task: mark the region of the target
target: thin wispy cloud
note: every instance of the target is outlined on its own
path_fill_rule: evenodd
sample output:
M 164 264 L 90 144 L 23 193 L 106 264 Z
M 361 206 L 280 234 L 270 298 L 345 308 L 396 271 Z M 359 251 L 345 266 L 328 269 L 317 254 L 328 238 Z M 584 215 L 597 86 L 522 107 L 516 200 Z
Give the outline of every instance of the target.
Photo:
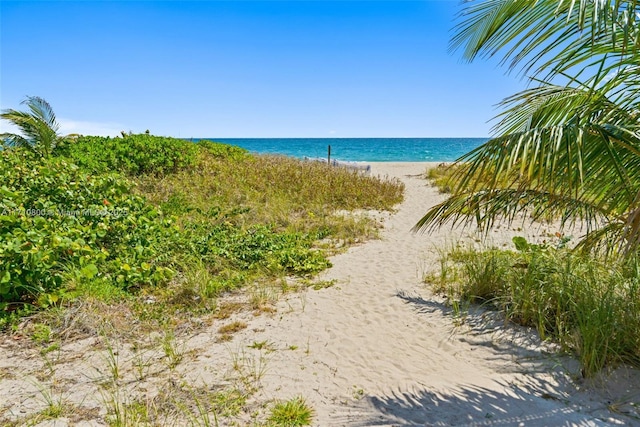
M 128 131 L 130 129 L 127 126 L 113 122 L 101 122 L 81 121 L 62 118 L 58 118 L 59 130 L 59 134 L 64 135 L 71 134 L 75 134 L 99 136 L 118 136 L 124 130 Z M 21 134 L 20 129 L 11 123 L 5 120 L 0 120 L 0 133 L 8 133 Z

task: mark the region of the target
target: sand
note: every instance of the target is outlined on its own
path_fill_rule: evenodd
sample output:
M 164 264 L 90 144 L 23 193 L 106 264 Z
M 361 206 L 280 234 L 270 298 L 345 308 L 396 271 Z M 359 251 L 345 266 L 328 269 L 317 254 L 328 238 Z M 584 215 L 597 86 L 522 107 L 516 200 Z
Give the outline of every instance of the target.
M 242 370 L 260 385 L 252 400 L 256 413 L 264 413 L 271 401 L 302 396 L 315 411 L 314 426 L 443 426 L 447 425 L 560 426 L 640 425 L 638 410 L 640 399 L 640 374 L 636 370 L 621 369 L 590 382 L 580 379 L 578 364 L 570 358 L 557 355 L 552 345 L 540 342 L 532 331 L 504 324 L 495 314 L 472 308 L 464 323 L 455 320 L 444 298 L 433 294 L 423 280 L 424 274 L 438 270 L 438 252 L 459 241 L 474 242 L 479 238 L 472 230 L 446 228 L 430 234 L 415 234 L 410 230 L 428 208 L 444 198 L 422 177 L 427 163 L 372 163 L 372 174 L 399 178 L 406 184 L 406 198 L 394 213 L 373 213 L 385 222 L 380 239 L 360 244 L 332 258 L 333 267 L 320 275 L 319 280 L 336 282 L 331 287 L 285 294 L 278 299 L 276 313 L 242 317 L 249 326 L 225 343 L 216 343 L 218 323 L 185 336 L 182 343 L 190 356 L 171 373 L 143 381 L 132 381 L 126 390 L 133 394 L 153 395 L 162 388 L 167 375 L 177 375 L 191 384 L 216 384 L 226 380 L 225 371 L 230 364 L 242 365 Z M 62 356 L 82 351 L 82 357 L 71 358 L 57 371 L 58 381 L 69 385 L 79 397 L 70 392 L 65 398 L 79 400 L 103 413 L 95 378 L 86 373 L 106 362 L 91 351 L 94 341 L 65 344 Z M 13 376 L 7 380 L 0 375 L 0 407 L 12 416 L 39 408 L 35 384 Z M 23 371 L 28 378 L 40 362 L 6 343 L 0 346 L 0 370 Z M 543 227 L 520 230 L 516 226 L 495 228 L 489 239 L 492 245 L 508 245 L 513 235 L 524 235 L 531 240 L 542 239 L 558 230 Z M 238 424 L 251 424 L 251 414 L 242 414 Z M 123 348 L 119 356 L 125 362 L 133 357 Z M 122 367 L 123 375 L 132 375 L 133 367 Z M 254 348 L 256 343 L 267 343 L 263 349 Z M 89 425 L 103 425 L 95 420 Z
M 452 230 L 448 228 L 429 234 L 414 234 L 411 229 L 428 208 L 444 198 L 421 177 L 427 166 L 422 163 L 372 163 L 372 174 L 400 178 L 406 185 L 406 199 L 386 221 L 381 240 L 368 242 L 332 259 L 333 267 L 320 278 L 338 281 L 334 287 L 305 293 L 303 302 L 289 301 L 293 311 L 278 319 L 265 322 L 263 332 L 255 339 L 272 341 L 278 349 L 295 343 L 309 352 L 277 352 L 270 357 L 264 381 L 264 393 L 281 399 L 301 394 L 316 409 L 318 426 L 423 425 L 606 425 L 605 420 L 630 424 L 634 421 L 608 411 L 602 396 L 571 380 L 578 370 L 575 361 L 559 358 L 530 331 L 523 328 L 508 327 L 480 312 L 468 319 L 470 324 L 456 327 L 450 311 L 443 299 L 433 295 L 422 280 L 425 273 L 437 267 L 439 251 L 460 240 L 473 241 L 477 238 L 472 230 Z M 495 245 L 506 244 L 516 234 L 539 240 L 556 231 L 537 227 L 527 231 L 496 229 L 489 239 Z M 630 393 L 620 399 L 638 402 L 640 381 L 633 391 L 626 386 L 638 378 L 630 374 L 623 386 Z

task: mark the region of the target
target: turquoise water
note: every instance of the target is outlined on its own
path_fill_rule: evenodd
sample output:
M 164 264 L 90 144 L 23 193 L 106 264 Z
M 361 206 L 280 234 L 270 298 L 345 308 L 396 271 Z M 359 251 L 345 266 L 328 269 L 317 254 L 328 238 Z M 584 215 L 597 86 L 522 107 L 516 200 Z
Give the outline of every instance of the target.
M 222 142 L 242 147 L 254 153 L 267 154 L 279 154 L 301 158 L 307 157 L 316 158 L 326 158 L 329 144 L 331 147 L 331 159 L 347 161 L 383 161 L 406 162 L 431 161 L 452 161 L 487 141 L 487 138 L 279 138 L 253 138 L 249 139 L 233 138 L 204 138 L 214 141 Z

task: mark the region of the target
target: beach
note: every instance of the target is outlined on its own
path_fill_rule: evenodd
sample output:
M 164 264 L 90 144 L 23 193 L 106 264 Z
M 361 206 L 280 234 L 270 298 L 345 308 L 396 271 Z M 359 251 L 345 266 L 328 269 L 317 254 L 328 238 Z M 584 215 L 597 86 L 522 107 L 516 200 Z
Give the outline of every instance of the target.
M 186 383 L 211 386 L 228 381 L 230 365 L 252 377 L 259 389 L 251 398 L 257 410 L 272 401 L 302 396 L 315 412 L 313 426 L 434 426 L 457 425 L 557 426 L 640 425 L 636 404 L 640 399 L 640 376 L 637 371 L 620 369 L 587 382 L 579 377 L 579 363 L 559 354 L 552 344 L 541 342 L 533 331 L 507 324 L 496 314 L 472 307 L 465 321 L 456 320 L 444 297 L 433 294 L 423 277 L 437 270 L 439 253 L 460 242 L 477 244 L 479 237 L 473 229 L 443 228 L 431 233 L 413 233 L 412 228 L 428 208 L 445 198 L 423 177 L 427 167 L 434 163 L 371 163 L 371 174 L 400 179 L 406 185 L 405 200 L 393 213 L 368 212 L 382 222 L 381 239 L 361 243 L 331 258 L 333 266 L 317 278 L 327 287 L 290 292 L 278 296 L 275 311 L 257 316 L 247 312 L 236 316 L 248 325 L 227 342 L 215 341 L 220 322 L 177 335 L 188 357 L 174 369 Z M 36 384 L 48 384 L 51 378 L 36 378 L 35 373 L 45 365 L 40 358 L 7 339 L 0 346 L 0 372 L 12 372 L 0 382 L 0 400 L 13 415 L 39 409 L 43 404 Z M 95 338 L 64 344 L 59 354 L 64 361 L 56 372 L 56 380 L 67 391 L 65 398 L 102 411 L 104 399 L 89 372 L 109 363 L 95 348 Z M 514 227 L 498 227 L 489 234 L 487 245 L 510 246 L 512 236 L 521 235 L 534 242 L 558 231 L 549 227 Z M 124 388 L 128 393 L 152 397 L 163 389 L 167 373 L 142 381 L 132 381 Z M 123 345 L 119 351 L 123 375 L 134 375 L 135 360 L 131 349 Z M 240 414 L 240 425 L 253 423 L 252 414 Z
M 621 400 L 636 401 L 640 397 L 636 373 L 609 383 L 601 391 L 588 390 L 570 381 L 579 368 L 576 362 L 553 354 L 549 345 L 540 342 L 533 331 L 506 325 L 501 320 L 481 311 L 469 316 L 468 323 L 457 326 L 444 299 L 433 295 L 422 280 L 424 274 L 437 268 L 439 252 L 460 241 L 474 242 L 477 238 L 474 231 L 446 228 L 430 234 L 414 234 L 411 229 L 428 208 L 444 198 L 422 176 L 427 167 L 436 164 L 414 163 L 371 163 L 372 174 L 400 178 L 406 185 L 405 200 L 395 213 L 386 219 L 381 239 L 355 247 L 332 259 L 333 267 L 321 276 L 326 280 L 337 280 L 333 287 L 292 297 L 281 305 L 280 311 L 292 311 L 277 319 L 263 319 L 259 329 L 265 329 L 257 337 L 247 336 L 247 340 L 267 340 L 280 349 L 294 343 L 308 348 L 308 352 L 276 352 L 269 359 L 264 385 L 265 396 L 285 398 L 301 394 L 317 410 L 317 426 L 424 425 L 606 425 L 602 420 L 614 421 L 621 416 L 605 410 L 610 394 L 626 390 Z M 489 239 L 497 246 L 509 244 L 513 235 L 525 235 L 530 241 L 541 240 L 552 230 L 536 228 L 527 232 L 503 228 L 494 230 Z M 634 423 L 622 416 L 621 423 Z

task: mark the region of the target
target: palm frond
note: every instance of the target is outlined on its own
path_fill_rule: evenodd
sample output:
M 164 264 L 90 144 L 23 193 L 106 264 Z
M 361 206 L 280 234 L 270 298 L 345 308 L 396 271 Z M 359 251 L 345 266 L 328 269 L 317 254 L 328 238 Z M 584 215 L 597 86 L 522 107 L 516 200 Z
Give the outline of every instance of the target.
M 535 129 L 494 138 L 462 158 L 469 165 L 460 176 L 456 177 L 457 185 L 453 193 L 502 188 L 508 186 L 533 189 L 588 200 L 613 213 L 625 212 L 633 203 L 640 181 L 640 157 L 637 152 L 640 144 L 636 135 L 627 133 L 616 126 L 588 124 L 583 126 L 567 125 Z
M 465 168 L 458 168 L 454 178 L 455 185 L 452 197 L 429 211 L 416 226 L 416 230 L 431 229 L 450 222 L 454 224 L 475 222 L 485 230 L 497 221 L 513 222 L 520 214 L 522 220 L 531 222 L 551 217 L 560 217 L 562 221 L 583 220 L 590 231 L 614 218 L 624 215 L 640 203 L 640 136 L 627 128 L 636 122 L 635 117 L 608 99 L 600 90 L 586 87 L 575 88 L 547 85 L 525 91 L 505 101 L 510 107 L 502 115 L 503 135 L 492 139 L 458 160 L 465 163 Z M 640 218 L 637 227 L 627 226 L 627 230 L 638 233 L 637 243 L 632 243 L 633 248 L 640 245 Z M 632 234 L 626 234 L 625 241 L 632 242 Z
M 37 97 L 29 97 L 22 103 L 27 105 L 29 110 L 26 112 L 9 109 L 0 114 L 0 118 L 7 120 L 11 122 L 20 129 L 22 135 L 14 134 L 4 134 L 3 139 L 7 145 L 28 147 L 40 152 L 46 156 L 50 154 L 61 141 L 65 140 L 58 135 L 59 126 L 57 123 L 55 115 L 51 107 L 44 99 Z
M 587 201 L 565 196 L 561 194 L 555 194 L 528 189 L 517 189 L 497 189 L 455 194 L 429 210 L 414 227 L 414 231 L 430 231 L 448 224 L 452 226 L 476 224 L 480 229 L 487 230 L 497 223 L 502 222 L 509 224 L 519 221 L 526 223 L 558 218 L 562 227 L 575 224 L 578 220 L 583 221 L 588 232 L 606 219 L 607 212 L 602 210 L 597 206 Z
M 572 69 L 603 55 L 626 57 L 637 52 L 640 47 L 640 34 L 637 14 L 639 6 L 637 1 L 585 0 L 495 0 L 475 1 L 465 1 L 465 7 L 460 14 L 460 22 L 455 26 L 456 35 L 451 39 L 451 50 L 463 49 L 465 58 L 471 61 L 477 57 L 490 57 L 504 51 L 501 61 L 512 69 L 522 67 L 523 74 L 547 72 L 547 78 Z
M 533 222 L 550 216 L 562 218 L 562 224 L 574 220 L 585 220 L 589 233 L 581 244 L 587 248 L 606 247 L 608 251 L 625 255 L 640 249 L 640 61 L 640 5 L 638 1 L 604 0 L 468 0 L 465 5 L 450 46 L 454 50 L 462 48 L 467 59 L 502 54 L 501 61 L 512 69 L 519 68 L 525 73 L 532 73 L 531 82 L 538 85 L 507 98 L 500 104 L 503 109 L 493 130 L 495 137 L 458 160 L 466 165 L 457 169 L 453 196 L 430 210 L 415 227 L 417 231 L 441 226 L 446 223 L 475 222 L 485 229 L 500 220 L 512 221 L 523 217 Z
M 0 134 L 0 141 L 2 141 L 4 145 L 11 147 L 19 147 L 32 148 L 32 144 L 28 140 L 23 137 L 19 135 L 8 133 Z
M 56 117 L 53 110 L 47 101 L 42 98 L 36 96 L 28 97 L 21 103 L 27 105 L 33 117 L 44 123 L 56 134 L 59 130 L 59 126 L 56 120 Z
M 621 217 L 611 219 L 602 226 L 588 234 L 577 244 L 577 249 L 588 251 L 599 251 L 609 256 L 613 254 L 624 256 L 628 256 L 636 254 L 640 251 L 640 213 L 638 209 L 634 209 L 631 213 Z

